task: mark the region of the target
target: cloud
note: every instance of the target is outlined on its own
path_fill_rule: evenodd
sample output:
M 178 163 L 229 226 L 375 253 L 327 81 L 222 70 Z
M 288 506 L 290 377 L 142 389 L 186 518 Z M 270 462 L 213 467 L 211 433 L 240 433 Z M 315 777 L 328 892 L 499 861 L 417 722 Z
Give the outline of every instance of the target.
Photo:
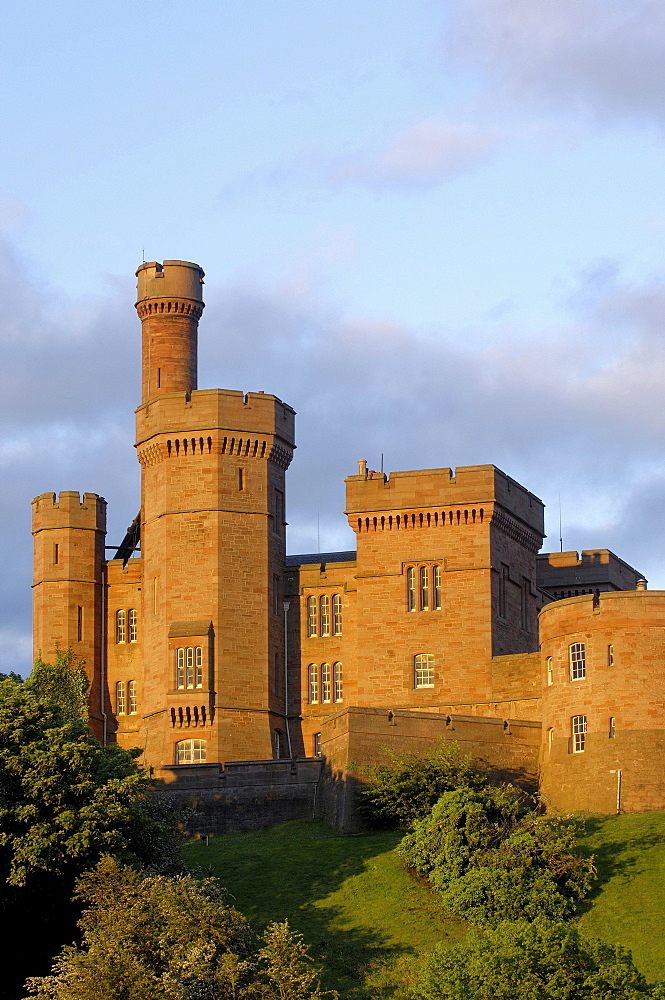
M 665 6 L 658 0 L 458 0 L 446 46 L 448 58 L 478 65 L 486 72 L 488 91 L 494 101 L 500 98 L 608 121 L 625 118 L 665 124 Z
M 406 190 L 426 190 L 476 168 L 488 159 L 499 138 L 489 131 L 466 125 L 445 125 L 433 119 L 413 124 L 394 135 L 380 150 L 357 155 L 339 164 L 332 177 L 335 184 L 356 184 L 387 189 Z

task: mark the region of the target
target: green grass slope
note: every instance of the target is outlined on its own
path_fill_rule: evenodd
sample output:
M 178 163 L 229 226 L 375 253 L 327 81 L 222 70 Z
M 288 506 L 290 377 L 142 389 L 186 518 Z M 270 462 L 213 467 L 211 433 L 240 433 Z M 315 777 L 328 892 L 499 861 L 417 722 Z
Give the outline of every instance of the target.
M 436 894 L 424 884 L 413 879 L 403 867 L 395 849 L 403 834 L 392 831 L 345 838 L 322 822 L 304 820 L 249 833 L 211 838 L 207 849 L 204 841 L 194 840 L 186 846 L 186 863 L 218 877 L 230 892 L 234 904 L 259 930 L 272 920 L 288 919 L 291 926 L 303 934 L 316 961 L 325 966 L 324 986 L 337 988 L 344 998 L 362 998 L 371 996 L 392 995 L 388 980 L 410 978 L 419 955 L 428 951 L 439 941 L 456 941 L 467 933 L 463 922 L 447 919 Z
M 586 819 L 587 833 L 581 845 L 594 854 L 599 880 L 588 907 L 578 923 L 584 933 L 630 949 L 636 965 L 650 981 L 665 980 L 665 812 Z

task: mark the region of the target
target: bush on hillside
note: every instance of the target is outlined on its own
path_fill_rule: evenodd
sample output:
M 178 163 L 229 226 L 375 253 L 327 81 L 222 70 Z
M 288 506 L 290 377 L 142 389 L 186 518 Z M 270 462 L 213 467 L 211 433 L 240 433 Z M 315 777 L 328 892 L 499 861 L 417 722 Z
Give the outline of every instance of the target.
M 487 782 L 488 769 L 481 763 L 461 754 L 455 746 L 443 741 L 432 751 L 421 757 L 411 754 L 398 754 L 389 750 L 390 764 L 370 767 L 350 763 L 349 768 L 361 772 L 369 784 L 358 793 L 358 811 L 370 826 L 376 828 L 398 826 L 409 828 L 417 820 L 426 816 L 443 793 L 460 787 L 478 789 Z
M 400 850 L 407 865 L 426 877 L 442 894 L 450 913 L 477 923 L 495 924 L 503 920 L 532 919 L 539 915 L 560 919 L 573 915 L 577 903 L 589 893 L 594 875 L 593 862 L 575 854 L 577 827 L 559 820 L 538 817 L 527 810 L 523 795 L 511 786 L 481 790 L 461 789 L 443 794 L 428 817 L 416 823 L 413 831 L 404 838 Z
M 650 987 L 632 962 L 630 951 L 593 940 L 585 940 L 576 928 L 566 923 L 539 917 L 531 923 L 525 921 L 505 922 L 492 929 L 472 931 L 463 944 L 450 948 L 439 946 L 427 962 L 420 980 L 412 994 L 413 1000 L 515 1000 L 639 1000 L 665 998 L 665 984 Z

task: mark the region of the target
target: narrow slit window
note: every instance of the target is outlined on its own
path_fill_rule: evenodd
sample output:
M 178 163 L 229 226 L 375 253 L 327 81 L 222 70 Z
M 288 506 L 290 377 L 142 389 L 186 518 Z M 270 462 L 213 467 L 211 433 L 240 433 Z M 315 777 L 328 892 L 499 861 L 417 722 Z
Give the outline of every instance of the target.
M 554 731 L 551 726 L 547 731 L 547 744 L 548 752 L 550 752 L 552 748 L 554 736 Z
M 245 487 L 245 474 L 243 468 L 238 468 L 238 491 L 244 491 Z
M 434 589 L 433 596 L 433 610 L 441 610 L 442 606 L 442 573 L 440 564 L 433 567 L 433 585 Z
M 615 732 L 616 728 L 615 723 L 615 717 L 610 717 L 609 721 L 609 725 L 608 736 L 611 739 L 615 737 Z
M 53 564 L 58 566 L 59 560 L 59 544 L 55 543 L 53 546 Z
M 614 667 L 614 649 L 613 644 L 608 644 L 608 655 L 607 657 L 608 667 Z
M 550 686 L 553 684 L 553 656 L 548 656 L 546 661 L 547 671 L 547 685 Z
M 83 607 L 78 605 L 77 610 L 77 641 L 81 642 L 83 638 Z

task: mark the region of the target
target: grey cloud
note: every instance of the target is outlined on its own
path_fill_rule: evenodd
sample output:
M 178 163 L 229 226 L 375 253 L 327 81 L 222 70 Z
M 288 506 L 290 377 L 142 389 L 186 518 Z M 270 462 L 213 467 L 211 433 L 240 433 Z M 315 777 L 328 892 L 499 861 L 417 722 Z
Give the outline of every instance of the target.
M 654 0 L 487 0 L 458 0 L 447 45 L 448 57 L 481 65 L 486 71 L 493 101 L 500 97 L 605 120 L 625 117 L 657 122 L 661 126 L 665 119 L 665 6 Z

